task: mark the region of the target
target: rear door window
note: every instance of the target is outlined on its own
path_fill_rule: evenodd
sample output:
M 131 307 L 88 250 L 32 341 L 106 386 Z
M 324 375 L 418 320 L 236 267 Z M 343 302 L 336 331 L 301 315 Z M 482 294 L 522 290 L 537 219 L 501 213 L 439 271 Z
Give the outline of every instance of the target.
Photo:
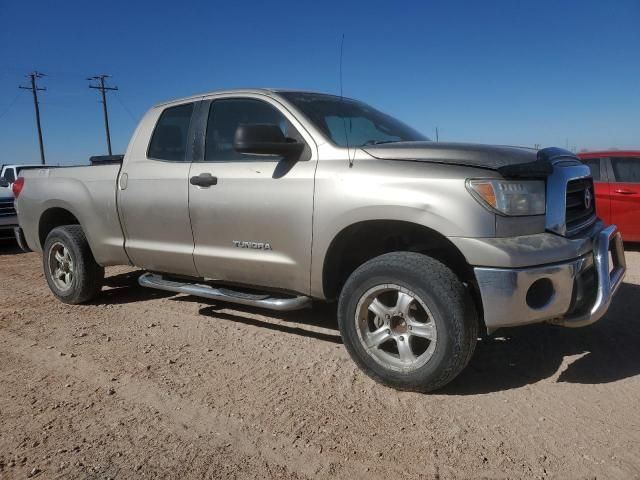
M 194 103 L 190 103 L 164 109 L 158 121 L 151 139 L 148 151 L 148 158 L 169 161 L 183 162 L 187 160 L 187 148 L 189 128 L 194 107 Z
M 640 183 L 640 157 L 612 157 L 610 159 L 616 182 L 629 183 Z

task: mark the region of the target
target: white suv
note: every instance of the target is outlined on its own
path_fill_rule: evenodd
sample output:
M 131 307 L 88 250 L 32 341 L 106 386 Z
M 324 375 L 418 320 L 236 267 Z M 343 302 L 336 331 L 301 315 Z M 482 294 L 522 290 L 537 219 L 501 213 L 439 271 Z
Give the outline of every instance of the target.
M 31 165 L 5 165 L 0 168 L 0 180 L 5 180 L 9 185 L 0 185 L 0 240 L 9 239 L 14 238 L 14 227 L 18 226 L 18 221 L 14 204 L 14 196 L 11 187 L 20 174 L 21 170 L 40 168 L 44 167 L 41 165 L 29 164 Z
M 7 180 L 11 185 L 17 179 L 21 171 L 25 169 L 45 168 L 45 166 L 35 164 L 19 165 L 5 165 L 1 167 L 0 174 L 0 178 Z

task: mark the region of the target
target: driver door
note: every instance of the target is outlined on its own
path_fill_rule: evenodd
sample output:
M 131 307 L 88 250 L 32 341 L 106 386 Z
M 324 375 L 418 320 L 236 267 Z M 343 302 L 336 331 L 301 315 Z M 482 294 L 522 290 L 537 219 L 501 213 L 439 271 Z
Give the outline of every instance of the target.
M 253 286 L 266 286 L 304 293 L 309 292 L 311 254 L 314 177 L 316 162 L 316 148 L 311 138 L 298 123 L 277 101 L 263 95 L 220 96 L 202 104 L 209 111 L 201 117 L 205 124 L 203 139 L 202 158 L 191 165 L 189 193 L 191 222 L 194 240 L 194 261 L 200 277 Z M 255 155 L 238 153 L 232 148 L 235 132 L 239 124 L 277 124 L 286 136 L 305 143 L 304 153 L 296 160 L 288 160 L 276 155 Z

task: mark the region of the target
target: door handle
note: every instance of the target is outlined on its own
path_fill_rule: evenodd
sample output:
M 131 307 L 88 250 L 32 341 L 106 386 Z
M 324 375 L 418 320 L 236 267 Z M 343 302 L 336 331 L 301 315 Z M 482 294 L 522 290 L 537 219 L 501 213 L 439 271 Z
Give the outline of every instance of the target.
M 213 176 L 209 172 L 203 173 L 197 176 L 192 176 L 190 179 L 190 184 L 195 186 L 207 188 L 213 185 L 217 185 L 217 181 L 218 181 L 217 177 Z
M 615 192 L 616 193 L 624 195 L 629 195 L 636 194 L 637 192 L 632 190 L 624 189 L 616 189 Z

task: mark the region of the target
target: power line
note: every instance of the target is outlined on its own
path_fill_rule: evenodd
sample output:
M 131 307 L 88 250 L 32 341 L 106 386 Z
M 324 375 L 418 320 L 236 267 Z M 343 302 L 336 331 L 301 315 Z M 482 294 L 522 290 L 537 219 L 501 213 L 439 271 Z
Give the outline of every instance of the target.
M 19 98 L 20 93 L 19 91 L 16 95 L 8 105 L 6 109 L 1 113 L 0 114 L 0 119 L 4 117 L 10 110 Z
M 45 76 L 45 74 L 35 71 L 28 75 L 27 74 L 27 78 L 30 78 L 30 86 L 19 86 L 20 90 L 21 89 L 31 90 L 32 92 L 34 103 L 39 144 L 40 152 L 41 164 L 44 165 L 45 163 L 45 157 L 42 136 L 42 132 L 41 127 L 39 106 L 37 92 L 47 90 L 43 87 L 41 88 L 37 87 L 37 80 Z
M 110 134 L 108 114 L 107 106 L 106 91 L 114 91 L 118 90 L 118 87 L 107 87 L 105 84 L 105 80 L 111 76 L 105 74 L 87 78 L 87 80 L 92 81 L 98 82 L 98 85 L 89 84 L 89 88 L 100 90 L 102 99 L 104 118 L 105 127 L 107 144 L 108 150 L 108 155 L 112 155 L 112 151 Z
M 115 93 L 115 97 L 123 108 L 128 114 L 134 123 L 134 124 L 138 122 L 137 118 L 136 117 L 123 102 L 119 93 Z

